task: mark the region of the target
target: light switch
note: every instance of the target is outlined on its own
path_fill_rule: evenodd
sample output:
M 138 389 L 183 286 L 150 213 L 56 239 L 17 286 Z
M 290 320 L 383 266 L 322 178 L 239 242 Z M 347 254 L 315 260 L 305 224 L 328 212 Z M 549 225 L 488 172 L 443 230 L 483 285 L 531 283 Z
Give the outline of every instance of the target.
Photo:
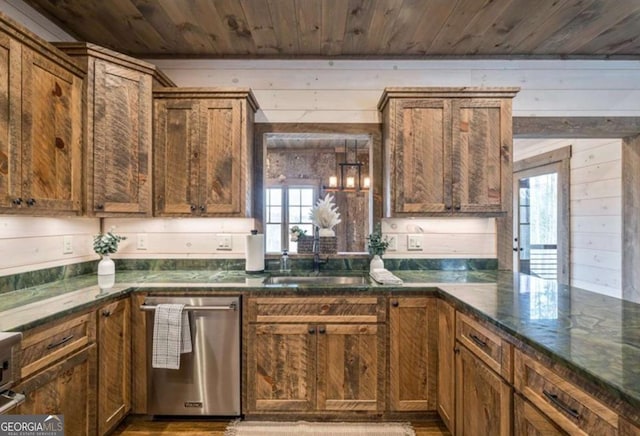
M 73 237 L 70 235 L 65 235 L 63 238 L 63 254 L 72 254 L 73 252 Z
M 148 245 L 148 241 L 147 234 L 145 234 L 141 233 L 137 235 L 137 249 L 140 250 L 147 250 Z
M 219 250 L 231 250 L 232 248 L 232 239 L 231 235 L 218 235 L 217 240 L 217 245 L 216 249 Z
M 422 251 L 423 249 L 423 236 L 421 235 L 408 235 L 407 249 L 411 251 Z

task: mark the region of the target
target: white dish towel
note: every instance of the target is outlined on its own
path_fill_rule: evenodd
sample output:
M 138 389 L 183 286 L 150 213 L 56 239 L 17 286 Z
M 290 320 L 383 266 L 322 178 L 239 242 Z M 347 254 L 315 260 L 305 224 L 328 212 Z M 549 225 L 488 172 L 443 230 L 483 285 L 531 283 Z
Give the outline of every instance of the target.
M 188 353 L 192 351 L 191 335 L 188 314 L 184 309 L 184 304 L 157 304 L 155 312 L 153 335 L 152 368 L 176 369 L 180 369 L 180 354 L 184 353 Z

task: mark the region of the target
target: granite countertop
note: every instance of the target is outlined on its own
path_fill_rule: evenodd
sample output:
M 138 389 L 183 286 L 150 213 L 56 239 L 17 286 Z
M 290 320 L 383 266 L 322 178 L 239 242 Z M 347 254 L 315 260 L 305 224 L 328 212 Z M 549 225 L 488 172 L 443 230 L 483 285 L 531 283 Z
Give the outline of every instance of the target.
M 0 300 L 0 330 L 22 331 L 73 312 L 87 309 L 105 303 L 129 292 L 166 292 L 185 291 L 202 293 L 219 292 L 230 294 L 261 293 L 285 295 L 325 295 L 351 293 L 361 294 L 382 293 L 409 294 L 419 292 L 437 292 L 444 298 L 494 324 L 521 341 L 553 359 L 561 362 L 634 407 L 640 409 L 640 305 L 548 281 L 509 272 L 485 271 L 399 271 L 393 272 L 405 282 L 401 286 L 365 285 L 264 285 L 263 281 L 267 275 L 248 275 L 241 271 L 118 271 L 116 285 L 106 292 L 98 289 L 96 275 L 80 276 L 62 281 L 3 294 Z

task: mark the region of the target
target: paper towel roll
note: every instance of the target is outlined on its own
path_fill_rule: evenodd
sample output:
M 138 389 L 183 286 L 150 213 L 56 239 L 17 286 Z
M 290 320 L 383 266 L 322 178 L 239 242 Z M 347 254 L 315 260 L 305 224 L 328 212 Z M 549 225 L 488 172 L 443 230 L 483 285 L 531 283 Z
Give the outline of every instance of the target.
M 245 271 L 248 273 L 260 273 L 264 271 L 264 235 L 253 231 L 252 234 L 246 236 L 246 266 Z

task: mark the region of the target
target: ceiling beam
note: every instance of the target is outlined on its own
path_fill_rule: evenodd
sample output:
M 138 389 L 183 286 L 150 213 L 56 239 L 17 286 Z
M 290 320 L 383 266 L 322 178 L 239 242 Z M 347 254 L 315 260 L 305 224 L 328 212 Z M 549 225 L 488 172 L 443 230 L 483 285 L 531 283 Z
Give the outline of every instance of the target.
M 640 117 L 513 117 L 513 133 L 515 138 L 621 138 L 633 136 L 640 134 Z

